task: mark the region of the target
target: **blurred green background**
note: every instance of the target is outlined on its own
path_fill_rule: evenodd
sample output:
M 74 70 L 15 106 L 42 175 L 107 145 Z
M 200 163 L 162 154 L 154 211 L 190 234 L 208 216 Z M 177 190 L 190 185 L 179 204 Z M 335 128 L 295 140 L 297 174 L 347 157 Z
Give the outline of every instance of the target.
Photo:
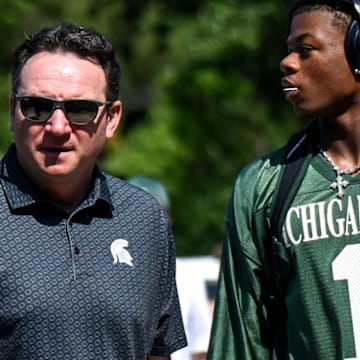
M 167 188 L 171 198 L 177 253 L 182 256 L 208 254 L 216 243 L 222 241 L 225 212 L 235 178 L 242 166 L 257 157 L 283 144 L 291 133 L 303 126 L 293 115 L 291 106 L 283 99 L 280 83 L 279 61 L 286 54 L 287 18 L 290 3 L 279 0 L 182 0 L 77 0 L 73 1 L 39 0 L 0 0 L 0 40 L 1 44 L 0 61 L 0 154 L 4 153 L 11 140 L 8 124 L 8 103 L 10 87 L 9 68 L 10 54 L 26 35 L 44 26 L 52 26 L 60 22 L 74 22 L 84 26 L 93 26 L 111 40 L 116 47 L 122 70 L 121 93 L 124 109 L 124 116 L 116 138 L 109 142 L 100 160 L 102 167 L 109 172 L 125 179 L 137 175 L 146 175 L 160 180 Z

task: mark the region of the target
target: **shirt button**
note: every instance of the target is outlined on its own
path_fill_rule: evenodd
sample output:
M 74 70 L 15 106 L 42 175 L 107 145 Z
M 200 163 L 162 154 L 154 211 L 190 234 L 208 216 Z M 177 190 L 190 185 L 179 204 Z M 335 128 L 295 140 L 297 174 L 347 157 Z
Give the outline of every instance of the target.
M 80 249 L 77 247 L 76 246 L 74 250 L 76 255 L 79 255 L 80 253 Z

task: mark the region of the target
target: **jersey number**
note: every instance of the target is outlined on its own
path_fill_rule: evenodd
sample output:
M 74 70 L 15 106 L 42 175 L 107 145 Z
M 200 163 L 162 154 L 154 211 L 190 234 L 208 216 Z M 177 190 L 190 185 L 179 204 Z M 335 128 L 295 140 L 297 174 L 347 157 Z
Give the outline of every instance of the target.
M 335 259 L 332 264 L 332 268 L 334 280 L 347 280 L 348 284 L 349 297 L 353 327 L 353 331 L 355 344 L 356 357 L 352 358 L 346 358 L 343 360 L 360 360 L 360 301 L 359 303 L 360 295 L 360 244 L 354 244 L 352 245 L 347 245 Z

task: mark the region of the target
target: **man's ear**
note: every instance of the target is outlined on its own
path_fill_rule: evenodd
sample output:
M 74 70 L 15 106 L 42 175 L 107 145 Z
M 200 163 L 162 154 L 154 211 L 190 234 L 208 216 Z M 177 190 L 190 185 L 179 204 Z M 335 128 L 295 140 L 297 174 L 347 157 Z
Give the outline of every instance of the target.
M 9 126 L 11 131 L 15 130 L 14 129 L 15 113 L 16 101 L 14 96 L 12 94 L 9 99 L 9 108 L 10 122 Z
M 122 104 L 120 100 L 115 100 L 111 105 L 111 106 L 108 111 L 106 117 L 107 124 L 106 125 L 106 138 L 108 139 L 112 138 L 120 122 L 122 114 Z

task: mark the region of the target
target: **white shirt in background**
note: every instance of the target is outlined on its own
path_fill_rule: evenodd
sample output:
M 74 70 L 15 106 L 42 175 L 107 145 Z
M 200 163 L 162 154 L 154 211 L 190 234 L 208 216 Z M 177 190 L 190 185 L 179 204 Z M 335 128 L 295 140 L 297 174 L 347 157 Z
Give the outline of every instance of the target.
M 176 278 L 181 310 L 187 338 L 188 346 L 170 355 L 172 360 L 191 360 L 191 354 L 197 353 L 207 352 L 211 328 L 211 321 L 212 317 L 210 312 L 205 283 L 204 279 L 195 271 L 193 266 L 189 266 L 188 262 L 178 258 L 176 265 Z

